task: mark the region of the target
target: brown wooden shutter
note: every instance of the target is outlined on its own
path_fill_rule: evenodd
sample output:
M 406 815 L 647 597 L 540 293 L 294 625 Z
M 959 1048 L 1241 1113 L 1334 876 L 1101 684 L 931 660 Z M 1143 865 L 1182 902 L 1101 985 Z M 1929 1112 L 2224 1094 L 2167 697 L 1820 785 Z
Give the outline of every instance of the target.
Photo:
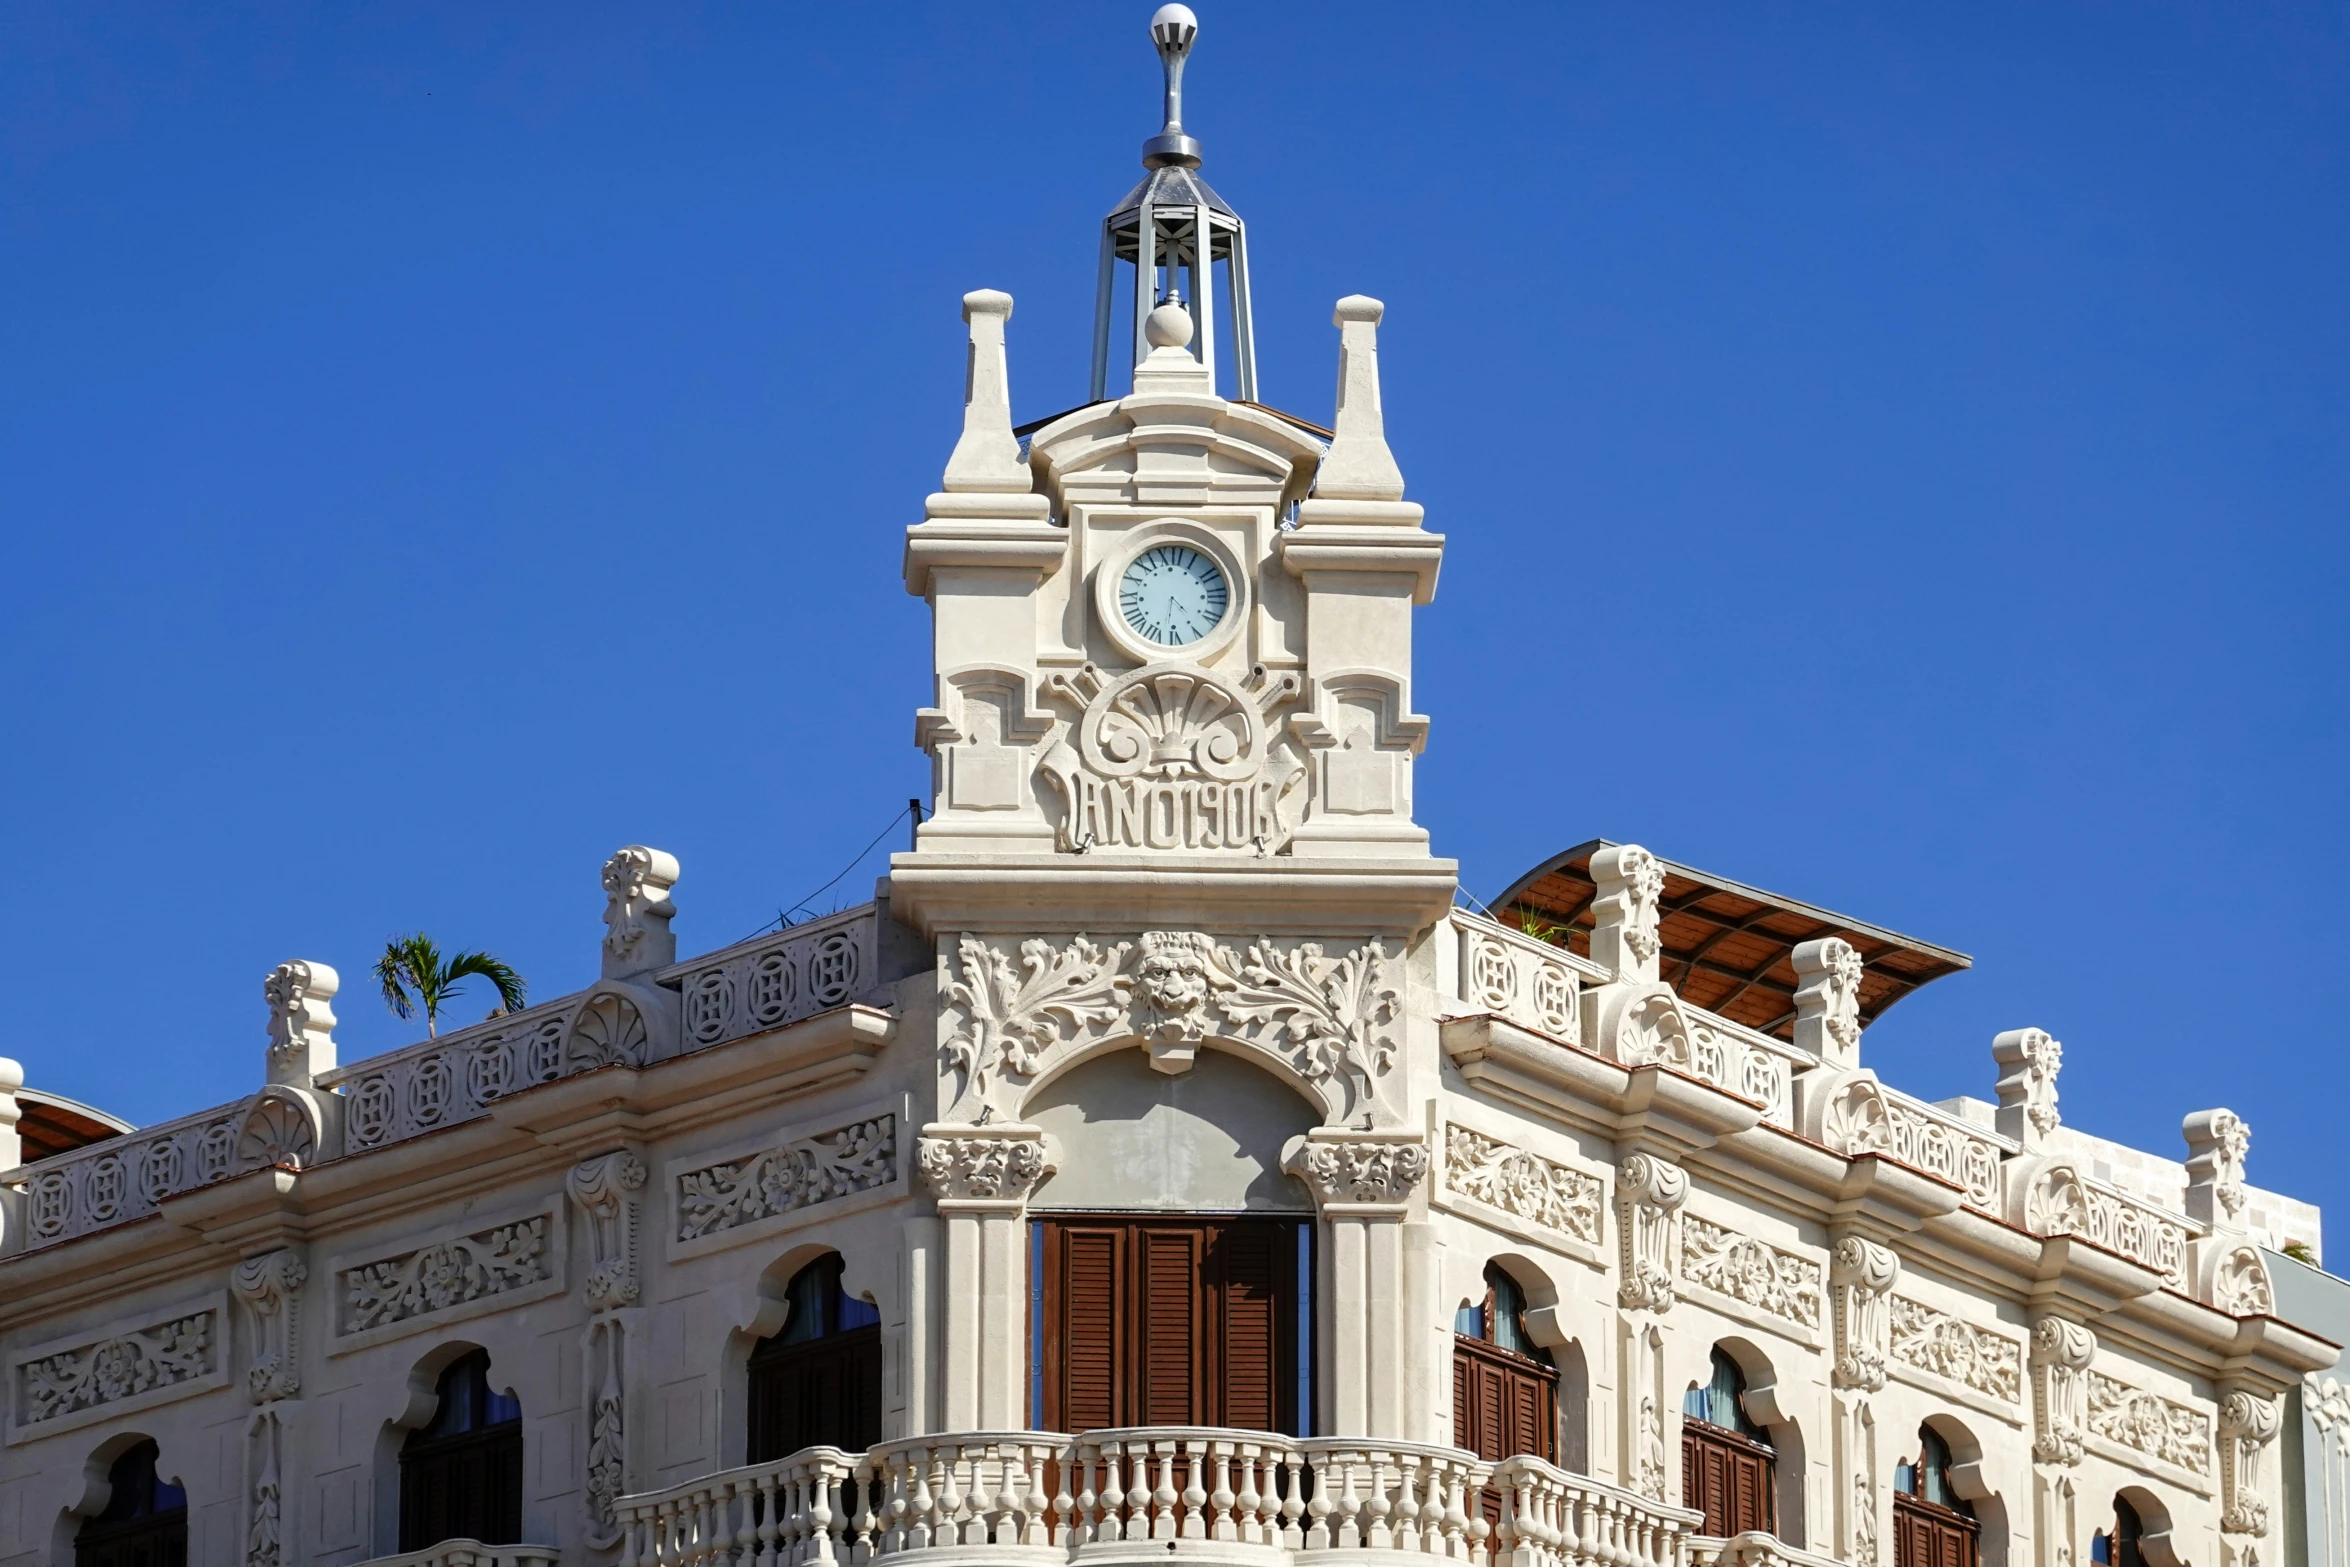
M 1897 1491 L 1895 1498 L 1896 1567 L 1979 1567 L 1979 1523 L 1956 1512 Z
M 1201 1394 L 1207 1371 L 1201 1307 L 1205 1286 L 1205 1228 L 1150 1225 L 1142 1230 L 1139 1300 L 1140 1370 L 1139 1422 L 1146 1425 L 1193 1425 L 1210 1423 L 1202 1408 Z
M 1727 1537 L 1752 1530 L 1775 1530 L 1774 1461 L 1769 1447 L 1690 1416 L 1683 1419 L 1684 1506 L 1704 1512 L 1703 1534 Z
M 1077 1226 L 1053 1224 L 1045 1226 L 1047 1292 L 1046 1407 L 1037 1417 L 1055 1429 L 1073 1432 L 1126 1425 L 1124 1340 L 1130 1314 L 1125 1277 L 1130 1226 Z
M 1455 1334 L 1455 1442 L 1489 1461 L 1525 1454 L 1556 1462 L 1556 1369 L 1507 1350 L 1485 1340 Z
M 1291 1296 L 1284 1277 L 1294 1271 L 1295 1236 L 1288 1227 L 1259 1224 L 1231 1224 L 1216 1238 L 1221 1336 L 1216 1362 L 1221 1375 L 1216 1420 L 1225 1426 L 1270 1431 L 1286 1423 L 1282 1418 L 1284 1382 L 1291 1382 L 1281 1353 L 1283 1302 Z

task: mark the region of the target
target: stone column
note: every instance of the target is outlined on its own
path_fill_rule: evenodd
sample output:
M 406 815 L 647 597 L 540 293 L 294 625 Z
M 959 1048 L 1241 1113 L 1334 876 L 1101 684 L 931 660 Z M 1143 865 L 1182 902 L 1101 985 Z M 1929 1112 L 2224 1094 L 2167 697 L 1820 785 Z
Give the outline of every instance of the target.
M 1318 1287 L 1322 1362 L 1317 1429 L 1329 1435 L 1429 1441 L 1435 1415 L 1426 1386 L 1433 1377 L 1426 1324 L 1436 1313 L 1431 1246 L 1405 1232 L 1417 1206 L 1424 1218 L 1424 1188 L 1431 1162 L 1420 1134 L 1321 1128 L 1292 1144 L 1284 1168 L 1304 1179 L 1315 1195 L 1322 1221 Z
M 1026 1405 L 1028 1280 L 1026 1202 L 1053 1164 L 1042 1130 L 1019 1122 L 990 1125 L 934 1123 L 925 1127 L 916 1149 L 917 1166 L 935 1198 L 945 1233 L 944 1281 L 945 1329 L 940 1366 L 942 1424 L 946 1431 L 1026 1429 L 1031 1423 Z
M 246 1388 L 256 1408 L 247 1426 L 242 1555 L 242 1567 L 281 1567 L 302 1559 L 302 1553 L 289 1545 L 286 1534 L 289 1519 L 284 1497 L 290 1430 L 301 1392 L 298 1327 L 301 1291 L 309 1272 L 299 1252 L 286 1247 L 243 1259 L 231 1273 L 231 1291 L 242 1308 L 252 1335 Z
M 2088 1370 L 2095 1357 L 2096 1339 L 2086 1326 L 2052 1314 L 2036 1318 L 2029 1347 L 2034 1425 L 2033 1460 L 2033 1527 L 2038 1567 L 2075 1567 L 2078 1542 L 2077 1489 L 2074 1475 L 2085 1448 Z
M 1624 1158 L 1617 1169 L 1616 1198 L 1619 1240 L 1618 1353 L 1620 1395 L 1619 1484 L 1656 1502 L 1673 1503 L 1667 1428 L 1673 1416 L 1662 1372 L 1663 1339 L 1660 1320 L 1675 1304 L 1674 1271 L 1679 1239 L 1679 1216 L 1690 1186 L 1684 1169 L 1654 1154 L 1642 1152 Z
M 640 1466 L 632 1460 L 631 1388 L 636 1360 L 629 1343 L 641 1328 L 641 1194 L 648 1182 L 648 1166 L 632 1151 L 624 1148 L 582 1161 L 566 1177 L 566 1192 L 583 1218 L 590 1262 L 582 1287 L 590 1318 L 582 1336 L 581 1396 L 588 1413 L 583 1494 L 583 1536 L 593 1549 L 606 1549 L 620 1541 L 613 1503 L 629 1491 Z
M 1889 1323 L 1888 1297 L 1899 1272 L 1899 1257 L 1890 1247 L 1861 1235 L 1847 1234 L 1835 1241 L 1830 1270 L 1834 1343 L 1832 1371 L 1836 1492 L 1834 1500 L 1835 1555 L 1855 1567 L 1876 1567 L 1881 1558 L 1880 1541 L 1890 1538 L 1875 1419 L 1869 1396 L 1885 1386 Z

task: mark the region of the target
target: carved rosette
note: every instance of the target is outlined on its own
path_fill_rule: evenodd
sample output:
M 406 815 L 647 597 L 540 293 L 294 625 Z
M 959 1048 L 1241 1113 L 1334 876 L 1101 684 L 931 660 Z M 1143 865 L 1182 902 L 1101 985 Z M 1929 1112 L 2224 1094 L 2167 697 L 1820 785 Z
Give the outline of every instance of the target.
M 2054 1316 L 2042 1316 L 2033 1326 L 2030 1355 L 2035 1427 L 2034 1456 L 2039 1463 L 2077 1465 L 2083 1454 L 2088 1423 L 2088 1377 L 2097 1346 L 2095 1337 L 2085 1326 Z
M 1688 1178 L 1684 1170 L 1651 1154 L 1637 1153 L 1624 1160 L 1619 1167 L 1616 1195 L 1620 1241 L 1619 1302 L 1626 1309 L 1668 1312 L 1675 1302 L 1674 1265 L 1677 1217 L 1688 1195 Z
M 2264 1495 L 2262 1470 L 2265 1451 L 2281 1429 L 2281 1407 L 2277 1399 L 2260 1397 L 2245 1389 L 2226 1391 L 2219 1401 L 2217 1427 L 2222 1492 L 2222 1530 L 2229 1533 L 2263 1535 L 2267 1532 L 2268 1508 Z
M 309 1275 L 305 1261 L 292 1249 L 281 1249 L 244 1259 L 230 1273 L 231 1292 L 246 1310 L 253 1332 L 253 1357 L 247 1375 L 248 1392 L 255 1403 L 264 1404 L 298 1396 L 301 1388 L 298 1357 L 299 1291 Z
M 1308 1183 L 1324 1212 L 1379 1213 L 1401 1214 L 1432 1168 L 1428 1149 L 1420 1140 L 1326 1138 L 1312 1135 L 1294 1152 L 1287 1166 Z
M 957 1207 L 1019 1209 L 1053 1166 L 1041 1133 L 1037 1128 L 1014 1126 L 968 1127 L 931 1126 L 916 1143 L 916 1166 L 942 1209 Z
M 1899 1256 L 1889 1247 L 1855 1234 L 1838 1239 L 1831 1256 L 1830 1279 L 1835 1350 L 1832 1374 L 1835 1386 L 1873 1391 L 1884 1387 L 1889 1346 L 1889 1293 L 1899 1275 Z
M 592 1251 L 583 1291 L 591 1311 L 599 1312 L 635 1304 L 640 1295 L 639 1250 L 641 1194 L 648 1180 L 648 1168 L 633 1152 L 623 1149 L 580 1162 L 567 1174 L 566 1192 L 585 1220 Z

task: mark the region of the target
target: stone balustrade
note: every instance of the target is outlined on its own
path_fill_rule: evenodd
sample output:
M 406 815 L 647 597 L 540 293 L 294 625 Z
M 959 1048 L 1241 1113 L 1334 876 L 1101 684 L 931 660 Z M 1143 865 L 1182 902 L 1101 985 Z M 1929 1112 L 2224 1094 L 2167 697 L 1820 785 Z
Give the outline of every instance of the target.
M 1965 1205 L 1997 1219 L 2005 1216 L 2003 1167 L 2019 1151 L 2014 1141 L 1984 1131 L 1939 1108 L 1883 1085 L 1872 1072 L 1863 1071 L 1827 1080 L 1804 1118 L 1804 1132 L 1845 1156 L 1877 1152 L 1963 1189 Z
M 683 1048 L 690 1052 L 801 1020 L 858 998 L 873 987 L 878 969 L 878 908 L 869 904 L 761 936 L 664 969 L 655 977 L 658 984 L 680 991 L 683 1002 Z
M 559 1567 L 562 1552 L 556 1547 L 531 1544 L 487 1544 L 475 1539 L 449 1539 L 418 1551 L 368 1560 L 357 1567 Z
M 1497 1567 L 1679 1567 L 1682 1541 L 1698 1517 L 1523 1457 L 1492 1465 L 1458 1449 L 1354 1438 L 1297 1438 L 1239 1430 L 1162 1427 L 1087 1432 L 1074 1437 L 1042 1432 L 951 1433 L 897 1440 L 860 1455 L 819 1447 L 618 1501 L 622 1567 L 793 1567 L 946 1551 L 992 1562 L 1041 1564 L 1194 1553 L 1279 1563 L 1296 1554 L 1391 1552 Z
M 1833 1558 L 1791 1546 L 1766 1531 L 1748 1531 L 1729 1538 L 1693 1537 L 1687 1541 L 1687 1567 L 1840 1567 Z

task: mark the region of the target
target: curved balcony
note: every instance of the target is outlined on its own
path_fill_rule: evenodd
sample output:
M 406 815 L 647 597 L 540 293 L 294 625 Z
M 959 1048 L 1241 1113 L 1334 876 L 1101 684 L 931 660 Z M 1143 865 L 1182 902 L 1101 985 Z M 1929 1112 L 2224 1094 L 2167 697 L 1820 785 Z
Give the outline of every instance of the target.
M 1700 1515 L 1660 1505 L 1526 1456 L 1489 1464 L 1460 1449 L 1356 1438 L 1294 1439 L 1266 1432 L 1157 1426 L 1081 1433 L 999 1432 L 937 1434 L 885 1443 L 861 1455 L 823 1446 L 618 1501 L 622 1567 L 855 1567 L 889 1557 L 924 1563 L 1034 1567 L 1189 1559 L 1280 1567 L 1298 1557 L 1369 1560 L 1407 1554 L 1491 1567 L 1684 1567 L 1684 1540 Z

